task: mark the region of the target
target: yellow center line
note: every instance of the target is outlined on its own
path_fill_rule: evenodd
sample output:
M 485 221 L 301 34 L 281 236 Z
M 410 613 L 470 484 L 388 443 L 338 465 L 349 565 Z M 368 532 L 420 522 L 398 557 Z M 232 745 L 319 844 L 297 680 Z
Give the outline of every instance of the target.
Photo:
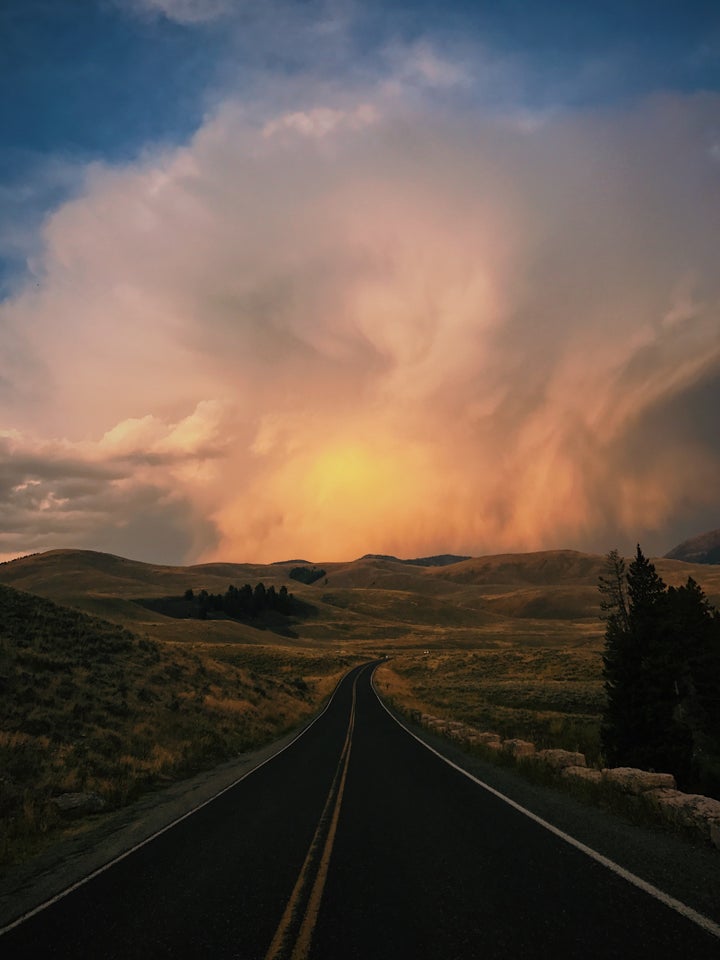
M 327 833 L 314 882 L 308 899 L 304 917 L 291 956 L 291 960 L 304 960 L 307 956 L 324 889 L 327 871 L 334 842 L 347 773 L 355 721 L 357 676 L 353 682 L 351 708 L 348 729 L 335 774 L 318 824 L 289 900 L 264 960 L 279 960 L 287 951 L 291 926 L 297 926 L 299 908 L 326 829 Z
M 344 762 L 342 776 L 330 827 L 323 851 L 318 870 L 295 946 L 291 955 L 291 960 L 306 960 L 308 955 L 312 936 L 315 927 L 324 890 L 331 855 L 334 843 L 347 774 L 351 747 L 352 743 L 350 738 Z M 354 728 L 355 710 L 355 685 L 353 691 L 353 701 L 348 736 L 351 737 Z

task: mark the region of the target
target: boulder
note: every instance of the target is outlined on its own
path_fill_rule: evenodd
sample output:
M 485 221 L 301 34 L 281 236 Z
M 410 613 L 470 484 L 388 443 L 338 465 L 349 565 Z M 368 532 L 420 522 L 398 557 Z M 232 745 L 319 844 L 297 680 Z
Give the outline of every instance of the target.
M 531 742 L 516 738 L 503 741 L 503 749 L 515 758 L 519 758 L 529 756 L 535 754 L 535 745 Z
M 440 719 L 435 717 L 429 716 L 425 721 L 426 726 L 432 729 L 446 729 L 446 721 Z
M 480 743 L 487 744 L 493 743 L 502 744 L 502 738 L 498 734 L 491 732 L 478 732 L 476 735 Z
M 561 770 L 567 767 L 586 767 L 586 757 L 581 753 L 568 751 L 560 749 L 545 749 L 540 751 L 536 755 L 537 759 L 556 770 Z
M 447 727 L 446 734 L 452 739 L 459 741 L 465 741 L 469 734 L 469 730 L 464 723 L 450 722 Z
M 657 788 L 646 793 L 645 798 L 668 820 L 679 825 L 697 830 L 707 839 L 711 840 L 716 846 L 720 846 L 720 801 L 700 795 L 687 794 L 677 790 Z
M 637 795 L 656 789 L 664 789 L 675 790 L 677 785 L 674 776 L 668 773 L 656 773 L 628 767 L 621 767 L 617 768 L 607 768 L 602 771 L 603 779 L 607 782 L 612 784 L 625 792 Z
M 595 769 L 582 766 L 566 766 L 561 771 L 561 776 L 572 779 L 595 783 L 599 783 L 602 778 L 602 774 L 600 770 Z

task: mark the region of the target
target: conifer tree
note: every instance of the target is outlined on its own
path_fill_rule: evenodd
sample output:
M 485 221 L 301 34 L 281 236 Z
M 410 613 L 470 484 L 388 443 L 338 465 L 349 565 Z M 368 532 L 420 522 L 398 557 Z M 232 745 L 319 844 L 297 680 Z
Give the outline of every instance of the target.
M 605 573 L 599 577 L 599 588 L 601 595 L 600 605 L 602 612 L 601 617 L 608 623 L 612 622 L 614 628 L 627 630 L 629 625 L 628 621 L 627 578 L 625 561 L 614 548 L 605 558 Z
M 609 763 L 635 766 L 646 769 L 662 769 L 665 758 L 664 746 L 670 737 L 673 705 L 668 698 L 668 671 L 665 664 L 665 645 L 661 641 L 667 611 L 666 586 L 639 546 L 627 572 L 627 603 L 623 611 L 622 603 L 623 593 L 618 589 L 617 610 L 607 618 L 604 676 L 607 699 L 601 730 L 603 748 Z M 618 570 L 617 557 L 609 554 L 606 563 Z
M 629 754 L 633 737 L 636 704 L 634 693 L 637 683 L 639 666 L 633 654 L 629 625 L 627 590 L 627 578 L 625 562 L 616 549 L 606 556 L 605 572 L 599 579 L 601 615 L 606 624 L 603 674 L 606 694 L 606 704 L 601 727 L 601 742 L 609 765 L 617 765 Z
M 599 579 L 602 615 L 606 623 L 604 665 L 606 704 L 600 731 L 607 763 L 673 772 L 681 784 L 701 785 L 720 794 L 720 619 L 695 581 L 689 578 L 685 587 L 668 588 L 639 547 L 625 575 L 624 562 L 614 550 L 607 556 L 605 573 Z

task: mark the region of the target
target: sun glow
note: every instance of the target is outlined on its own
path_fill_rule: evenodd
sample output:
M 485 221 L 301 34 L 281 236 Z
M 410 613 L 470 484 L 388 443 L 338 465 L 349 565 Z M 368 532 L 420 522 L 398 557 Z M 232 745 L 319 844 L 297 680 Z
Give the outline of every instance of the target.
M 369 446 L 353 442 L 341 443 L 319 453 L 301 481 L 305 494 L 319 506 L 325 508 L 339 501 L 352 510 L 375 513 L 386 507 L 398 504 L 408 486 L 408 474 L 419 458 L 411 452 L 380 450 L 371 450 Z
M 247 554 L 262 560 L 275 560 L 283 556 L 308 556 L 312 559 L 342 559 L 355 553 L 360 555 L 371 549 L 384 551 L 405 550 L 413 535 L 437 514 L 438 494 L 434 484 L 429 453 L 418 445 L 379 438 L 373 441 L 338 440 L 289 458 L 247 496 L 239 497 L 229 509 L 225 508 L 215 518 L 223 537 L 221 546 L 214 551 L 214 556 Z M 247 505 L 249 500 L 255 503 L 252 526 L 247 525 Z

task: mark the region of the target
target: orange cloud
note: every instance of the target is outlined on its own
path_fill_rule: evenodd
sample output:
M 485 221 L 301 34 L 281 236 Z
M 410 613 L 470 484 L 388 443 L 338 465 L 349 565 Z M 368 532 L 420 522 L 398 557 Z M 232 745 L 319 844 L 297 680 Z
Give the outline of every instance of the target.
M 710 515 L 720 473 L 719 433 L 707 424 L 720 381 L 717 161 L 704 138 L 719 105 L 714 97 L 660 100 L 611 113 L 544 117 L 528 122 L 474 110 L 440 111 L 402 85 L 421 72 L 425 87 L 459 81 L 424 49 L 387 84 L 287 107 L 255 117 L 236 103 L 223 104 L 187 145 L 118 169 L 92 168 L 83 194 L 49 219 L 38 284 L 0 306 L 0 318 L 12 349 L 6 423 L 37 447 L 33 464 L 7 448 L 6 517 L 20 498 L 36 544 L 60 535 L 41 515 L 62 517 L 62 537 L 103 548 L 105 532 L 123 527 L 137 556 L 151 547 L 129 516 L 138 495 L 161 519 L 177 559 L 335 559 L 372 551 L 412 555 L 572 546 L 606 549 L 620 537 L 673 536 L 673 523 Z M 96 502 L 69 495 L 73 515 L 59 504 L 72 477 L 56 477 L 51 466 L 70 454 L 83 465 L 106 466 L 113 476 L 94 476 Z

